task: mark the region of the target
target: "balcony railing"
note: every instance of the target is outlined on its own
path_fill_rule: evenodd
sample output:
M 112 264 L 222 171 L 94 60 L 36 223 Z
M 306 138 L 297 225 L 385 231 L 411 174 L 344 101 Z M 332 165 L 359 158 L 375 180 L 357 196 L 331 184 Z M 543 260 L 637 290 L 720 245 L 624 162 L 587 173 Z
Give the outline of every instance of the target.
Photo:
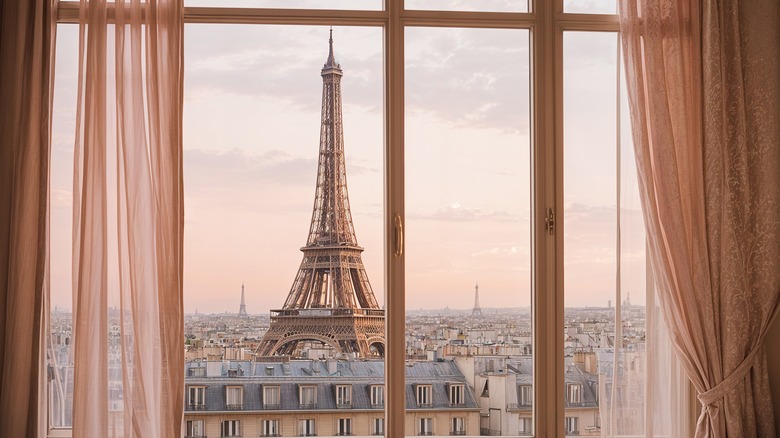
M 315 409 L 317 408 L 317 404 L 316 402 L 313 402 L 309 403 L 300 403 L 299 406 L 300 409 Z
M 433 434 L 433 432 L 431 431 L 422 431 L 417 434 L 420 436 L 432 436 Z
M 526 403 L 511 403 L 507 404 L 507 411 L 522 410 L 528 410 L 532 408 L 533 406 L 532 402 L 528 402 Z
M 186 406 L 186 410 L 191 411 L 207 410 L 206 409 L 206 405 L 204 404 L 187 404 Z
M 337 403 L 336 406 L 339 409 L 351 409 L 353 406 L 351 402 L 347 402 L 345 403 Z
M 500 436 L 500 430 L 497 430 L 485 428 L 480 428 L 480 435 L 483 436 Z
M 454 430 L 450 432 L 451 437 L 452 436 L 462 436 L 466 435 L 466 434 L 465 430 Z
M 185 437 L 183 438 L 207 438 L 207 436 L 205 435 L 185 435 Z
M 242 410 L 243 408 L 243 403 L 238 403 L 240 404 L 226 404 L 226 410 Z
M 263 409 L 268 410 L 279 410 L 280 408 L 280 404 L 278 403 L 267 403 L 263 404 Z

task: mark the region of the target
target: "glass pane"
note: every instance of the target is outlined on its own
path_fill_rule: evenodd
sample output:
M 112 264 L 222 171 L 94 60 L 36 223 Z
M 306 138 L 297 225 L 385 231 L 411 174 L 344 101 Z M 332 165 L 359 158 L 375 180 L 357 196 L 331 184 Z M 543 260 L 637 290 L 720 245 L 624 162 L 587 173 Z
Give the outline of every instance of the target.
M 213 7 L 236 8 L 272 8 L 295 9 L 324 9 L 347 10 L 381 10 L 383 6 L 383 0 L 185 0 L 185 7 Z
M 644 229 L 638 196 L 625 94 L 620 88 L 618 34 L 609 32 L 565 32 L 564 37 L 564 210 L 565 342 L 565 398 L 567 435 L 609 434 L 642 435 L 644 430 L 645 295 L 646 291 Z
M 49 350 L 47 356 L 50 369 L 48 385 L 49 405 L 49 425 L 55 427 L 72 427 L 73 371 L 71 355 L 72 335 L 72 203 L 73 171 L 78 65 L 78 25 L 59 24 L 57 28 L 55 79 L 53 106 L 50 187 L 50 298 L 51 302 Z
M 185 28 L 184 170 L 185 174 L 185 325 L 187 356 L 185 383 L 206 386 L 205 412 L 226 410 L 223 385 L 243 386 L 243 418 L 244 436 L 255 435 L 263 420 L 281 419 L 278 433 L 326 436 L 336 434 L 340 409 L 354 411 L 351 434 L 369 436 L 372 417 L 382 416 L 384 405 L 372 405 L 368 396 L 371 386 L 384 383 L 383 167 L 383 34 L 381 28 L 333 27 L 331 47 L 329 27 L 189 24 Z M 337 400 L 336 385 L 349 385 L 350 400 Z M 206 430 L 216 430 L 220 415 L 208 417 Z M 184 419 L 200 419 L 203 412 L 187 408 Z
M 569 13 L 601 14 L 617 14 L 617 4 L 616 0 L 564 0 L 564 12 Z
M 405 0 L 405 8 L 411 10 L 429 10 L 452 11 L 491 12 L 529 12 L 528 0 Z
M 408 28 L 405 37 L 406 112 L 405 159 L 407 357 L 411 364 L 407 370 L 407 393 L 415 396 L 408 404 L 406 435 L 532 435 L 532 398 L 522 396 L 524 387 L 532 388 L 532 372 L 530 204 L 529 67 L 529 32 L 524 30 Z

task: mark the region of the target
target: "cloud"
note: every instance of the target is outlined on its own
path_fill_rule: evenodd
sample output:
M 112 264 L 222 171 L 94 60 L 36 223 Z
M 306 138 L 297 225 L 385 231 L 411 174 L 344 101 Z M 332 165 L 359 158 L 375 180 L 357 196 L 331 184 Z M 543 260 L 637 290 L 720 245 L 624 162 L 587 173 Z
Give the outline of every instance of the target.
M 518 218 L 505 211 L 484 211 L 480 209 L 464 207 L 457 202 L 449 205 L 444 208 L 430 214 L 409 213 L 409 217 L 413 219 L 421 219 L 437 221 L 446 221 L 461 222 L 483 220 L 491 219 L 494 220 L 508 220 L 506 221 L 518 220 Z

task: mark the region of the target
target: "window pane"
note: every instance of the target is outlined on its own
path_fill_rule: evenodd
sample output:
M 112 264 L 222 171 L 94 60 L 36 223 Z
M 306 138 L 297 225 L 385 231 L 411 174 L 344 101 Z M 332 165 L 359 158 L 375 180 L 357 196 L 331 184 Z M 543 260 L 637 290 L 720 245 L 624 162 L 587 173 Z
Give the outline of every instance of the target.
M 71 356 L 72 336 L 72 291 L 71 287 L 72 253 L 72 203 L 73 171 L 78 64 L 78 25 L 59 24 L 57 30 L 54 100 L 53 98 L 50 192 L 50 296 L 51 302 L 49 350 L 47 357 L 51 372 L 48 384 L 49 408 L 49 423 L 51 427 L 72 427 L 73 379 L 73 369 Z
M 482 12 L 529 12 L 528 0 L 406 0 L 404 5 L 406 9 L 417 10 L 463 11 Z
M 531 264 L 530 233 L 529 32 L 522 30 L 408 28 L 405 37 L 406 111 L 405 156 L 407 356 L 413 365 L 407 372 L 407 385 L 415 388 L 418 404 L 408 408 L 406 434 L 420 434 L 430 426 L 434 435 L 450 435 L 452 424 L 449 418 L 427 424 L 418 419 L 428 409 L 439 411 L 466 409 L 465 434 L 518 435 L 520 418 L 532 418 L 532 405 L 518 405 L 518 386 L 532 384 L 532 339 L 530 306 Z M 457 388 L 468 380 L 475 383 L 464 387 L 462 404 Z M 419 403 L 426 394 L 430 395 L 429 405 Z M 425 384 L 433 386 L 427 394 Z
M 230 399 L 231 408 L 253 413 L 242 432 L 256 434 L 262 419 L 282 418 L 279 431 L 265 433 L 334 435 L 336 418 L 314 421 L 323 409 L 354 409 L 364 419 L 347 424 L 354 435 L 370 435 L 369 418 L 382 412 L 383 406 L 369 405 L 369 386 L 383 383 L 384 302 L 383 244 L 383 37 L 382 28 L 334 27 L 331 59 L 329 27 L 187 24 L 185 30 L 184 170 L 185 176 L 185 325 L 188 371 L 206 365 L 206 375 L 185 374 L 186 383 L 207 386 L 205 412 L 220 411 L 210 405 L 222 399 L 226 386 L 243 387 L 243 392 Z M 350 339 L 342 329 L 352 322 L 363 330 Z M 210 414 L 206 429 L 215 430 L 219 415 Z M 185 411 L 185 419 L 203 416 L 203 412 Z
M 644 430 L 645 291 L 645 264 L 644 229 L 636 186 L 636 178 L 627 117 L 618 108 L 618 98 L 623 111 L 628 109 L 623 96 L 618 95 L 620 83 L 617 34 L 608 32 L 566 32 L 564 37 L 564 221 L 565 329 L 566 429 L 568 435 L 610 432 L 622 435 L 643 434 Z M 613 396 L 619 397 L 614 404 L 610 401 Z
M 569 13 L 603 14 L 617 14 L 617 5 L 616 0 L 564 0 L 564 12 Z

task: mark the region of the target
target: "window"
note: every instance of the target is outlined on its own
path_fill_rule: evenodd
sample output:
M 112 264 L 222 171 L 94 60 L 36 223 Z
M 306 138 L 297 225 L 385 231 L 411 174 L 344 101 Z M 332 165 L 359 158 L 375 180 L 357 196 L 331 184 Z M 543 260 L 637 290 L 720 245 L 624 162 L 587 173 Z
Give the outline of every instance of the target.
M 460 406 L 465 404 L 464 385 L 462 384 L 449 384 L 449 399 L 450 405 L 455 406 Z
M 533 395 L 532 386 L 528 385 L 521 385 L 520 388 L 520 397 L 519 404 L 522 406 L 531 406 L 533 403 Z
M 263 409 L 279 409 L 281 401 L 280 400 L 280 386 L 273 386 L 263 385 Z
M 578 422 L 579 418 L 577 417 L 566 417 L 565 420 L 565 426 L 566 434 L 568 434 L 575 435 L 579 433 Z
M 339 418 L 337 421 L 336 436 L 348 436 L 352 435 L 352 422 L 351 418 Z
M 418 407 L 430 407 L 432 404 L 432 385 L 427 385 L 417 384 L 416 387 L 416 400 Z
M 264 419 L 261 423 L 261 435 L 265 437 L 276 437 L 280 436 L 280 424 L 278 419 Z
M 223 420 L 221 423 L 222 437 L 241 437 L 240 426 L 240 420 Z
M 187 420 L 185 424 L 185 438 L 204 438 L 206 437 L 204 420 Z
M 239 386 L 226 386 L 226 409 L 231 410 L 239 410 L 243 408 L 243 387 Z
M 384 435 L 384 418 L 378 417 L 377 418 L 373 418 L 371 422 L 371 435 Z
M 299 436 L 316 436 L 315 421 L 314 419 L 300 419 L 298 425 L 299 423 Z
M 433 418 L 418 418 L 418 435 L 422 436 L 426 436 L 433 435 Z
M 371 395 L 371 399 L 370 404 L 371 402 L 372 407 L 380 407 L 384 406 L 384 386 L 380 385 L 373 385 L 370 387 Z
M 342 408 L 348 408 L 352 406 L 352 400 L 351 396 L 352 392 L 352 385 L 336 385 L 336 403 L 337 407 Z
M 582 385 L 578 384 L 566 384 L 566 397 L 567 401 L 571 404 L 578 404 L 582 402 Z
M 392 101 L 388 105 L 394 113 L 383 115 L 384 119 L 408 117 L 408 144 L 405 145 L 402 140 L 400 144 L 393 143 L 386 146 L 392 150 L 404 151 L 412 157 L 405 161 L 405 159 L 400 159 L 403 155 L 388 154 L 388 168 L 408 170 L 407 175 L 410 178 L 408 184 L 397 175 L 387 175 L 388 189 L 392 193 L 404 191 L 406 196 L 399 198 L 388 197 L 390 204 L 384 207 L 386 210 L 405 212 L 403 219 L 413 222 L 421 217 L 430 217 L 449 215 L 448 217 L 453 223 L 468 223 L 468 218 L 483 218 L 488 216 L 498 217 L 499 220 L 507 219 L 510 222 L 521 215 L 525 217 L 545 218 L 546 209 L 551 206 L 561 206 L 568 211 L 556 211 L 558 223 L 562 223 L 565 216 L 567 224 L 567 233 L 575 239 L 583 236 L 578 234 L 583 228 L 578 228 L 577 220 L 587 213 L 594 213 L 599 205 L 608 205 L 608 202 L 587 203 L 582 193 L 587 193 L 587 186 L 584 181 L 591 175 L 587 173 L 577 175 L 576 165 L 589 162 L 581 157 L 581 153 L 589 154 L 586 144 L 579 151 L 571 148 L 580 146 L 571 144 L 571 140 L 579 137 L 576 131 L 569 130 L 568 124 L 572 120 L 587 126 L 588 122 L 578 117 L 571 102 L 563 101 L 563 109 L 560 102 L 556 102 L 552 94 L 547 91 L 561 87 L 562 93 L 556 93 L 568 96 L 571 95 L 570 90 L 569 77 L 577 80 L 584 89 L 594 84 L 587 80 L 582 80 L 583 77 L 599 77 L 599 75 L 580 76 L 576 74 L 564 75 L 563 84 L 551 84 L 545 81 L 560 81 L 554 78 L 557 71 L 550 71 L 544 64 L 552 58 L 553 69 L 560 68 L 565 61 L 551 49 L 548 53 L 543 46 L 536 41 L 552 41 L 555 37 L 562 40 L 564 57 L 568 54 L 579 54 L 584 52 L 577 49 L 576 40 L 581 37 L 589 37 L 596 33 L 604 34 L 604 37 L 614 41 L 617 20 L 614 17 L 601 17 L 595 25 L 590 19 L 576 16 L 560 16 L 568 21 L 566 23 L 587 23 L 586 27 L 600 30 L 601 32 L 562 32 L 556 21 L 558 17 L 556 14 L 547 14 L 552 17 L 550 23 L 543 22 L 544 12 L 550 12 L 555 3 L 541 0 L 527 3 L 533 6 L 534 14 L 524 14 L 529 8 L 521 8 L 520 16 L 512 16 L 514 29 L 500 29 L 514 34 L 509 39 L 502 36 L 502 41 L 521 41 L 516 43 L 518 50 L 525 51 L 527 58 L 535 60 L 533 67 L 524 68 L 524 75 L 527 77 L 528 88 L 533 91 L 534 100 L 521 101 L 513 106 L 531 108 L 532 120 L 529 117 L 518 116 L 518 119 L 523 119 L 523 127 L 518 126 L 492 127 L 504 131 L 523 131 L 526 148 L 519 154 L 526 158 L 534 157 L 534 166 L 524 164 L 512 167 L 510 170 L 523 175 L 517 178 L 521 180 L 534 181 L 534 189 L 524 187 L 514 191 L 522 192 L 522 202 L 511 201 L 514 203 L 530 207 L 518 213 L 514 211 L 509 212 L 508 216 L 503 216 L 505 212 L 501 208 L 492 211 L 481 210 L 456 203 L 455 199 L 440 211 L 423 212 L 416 216 L 414 212 L 405 210 L 405 204 L 424 203 L 423 194 L 418 190 L 427 178 L 429 180 L 431 178 L 425 174 L 425 168 L 436 162 L 421 155 L 420 149 L 414 149 L 412 146 L 425 140 L 425 130 L 412 132 L 415 127 L 411 125 L 415 123 L 411 106 L 404 108 L 392 102 L 398 95 L 402 96 L 417 89 L 425 89 L 431 82 L 431 77 L 421 77 L 412 64 L 406 67 L 396 65 L 396 70 L 388 70 L 388 81 L 391 81 L 395 75 L 407 68 L 407 82 L 402 89 L 395 89 L 386 95 Z M 550 234 L 541 235 L 537 232 L 539 230 L 523 229 L 515 234 L 535 235 L 533 242 L 522 242 L 514 248 L 499 247 L 496 245 L 486 245 L 482 251 L 473 251 L 471 254 L 474 259 L 481 258 L 483 259 L 505 254 L 506 257 L 524 257 L 537 262 L 534 267 L 537 276 L 540 274 L 559 279 L 558 284 L 567 284 L 567 292 L 565 293 L 560 285 L 560 291 L 551 288 L 548 284 L 556 284 L 554 281 L 539 282 L 549 289 L 531 290 L 538 299 L 534 301 L 534 312 L 538 314 L 553 314 L 549 308 L 554 303 L 564 308 L 563 299 L 546 300 L 545 297 L 558 294 L 566 298 L 565 307 L 594 306 L 596 305 L 604 307 L 606 302 L 576 303 L 570 300 L 573 296 L 571 287 L 584 282 L 577 281 L 585 276 L 578 277 L 573 273 L 574 267 L 582 259 L 581 254 L 573 254 L 570 252 L 574 240 L 565 240 L 566 255 L 557 254 L 558 257 L 567 257 L 564 272 L 555 271 L 555 263 L 550 263 L 543 258 L 536 260 L 537 255 L 516 248 L 535 247 L 543 248 L 555 244 L 556 240 L 564 239 L 562 235 L 550 238 Z M 61 309 L 67 309 L 73 300 L 64 286 L 58 284 L 67 284 L 67 281 L 52 283 L 52 308 L 55 309 L 58 304 L 60 311 L 52 310 L 52 337 L 56 342 L 51 343 L 59 345 L 56 352 L 52 352 L 54 357 L 67 357 L 68 345 L 72 344 L 72 340 L 68 339 L 70 329 L 70 313 Z M 392 256 L 393 246 L 388 244 L 389 259 L 392 261 L 390 271 L 383 274 L 389 277 L 388 284 L 392 285 L 394 291 L 397 290 L 402 298 L 412 296 L 412 285 L 399 282 L 398 278 L 404 278 L 403 273 L 411 274 L 410 276 L 422 274 L 414 271 L 417 270 L 415 256 L 419 262 L 422 251 L 415 253 L 414 246 L 410 244 L 414 242 L 414 226 L 422 226 L 420 223 L 411 223 L 407 228 L 410 245 L 406 245 L 409 252 L 405 254 L 406 260 L 397 259 Z M 560 342 L 557 336 L 565 321 L 547 321 L 545 318 L 536 318 L 535 326 L 524 327 L 524 337 L 536 339 L 539 342 L 544 342 L 547 351 L 556 350 L 551 348 Z M 401 32 L 408 32 L 409 41 L 408 46 L 404 47 L 410 60 L 414 54 L 414 45 L 434 34 L 433 29 L 419 24 L 419 21 L 415 21 L 415 11 L 408 11 L 401 15 Z M 565 317 L 566 321 L 572 320 L 571 331 L 567 332 L 566 348 L 573 352 L 583 347 L 582 342 L 586 342 L 588 332 L 593 332 L 597 329 L 587 327 L 587 322 L 577 315 L 569 315 L 568 310 Z M 71 422 L 66 412 L 70 412 L 69 403 L 72 403 L 67 396 L 61 396 L 52 386 L 49 392 L 52 405 L 52 417 L 49 418 L 50 426 L 68 426 Z M 519 404 L 532 405 L 535 402 L 545 405 L 545 400 L 553 396 L 554 388 L 549 386 L 553 384 L 546 381 L 542 384 L 535 382 L 536 386 L 529 385 L 521 387 Z M 463 23 L 478 23 L 490 27 L 507 27 L 505 15 L 495 20 L 491 18 L 472 16 L 467 14 L 449 23 L 444 16 L 436 25 L 461 26 Z M 186 410 L 205 409 L 206 387 L 186 386 Z M 552 107 L 564 114 L 566 125 L 563 133 L 556 132 L 556 137 L 565 138 L 566 144 L 554 144 L 552 136 L 543 132 L 554 132 L 559 124 L 563 121 L 551 119 L 549 115 L 556 111 L 537 112 L 535 109 L 541 103 L 547 108 Z M 459 287 L 468 291 L 466 294 L 468 299 L 466 306 L 471 307 L 472 299 L 478 297 L 483 308 L 489 307 L 491 293 L 495 292 L 488 283 L 480 283 L 481 288 L 478 294 L 471 295 L 471 284 L 467 288 L 459 284 Z M 317 386 L 299 388 L 299 403 L 301 408 L 317 407 Z M 280 403 L 279 387 L 263 387 L 262 401 L 264 409 L 277 409 Z M 418 407 L 428 407 L 433 404 L 432 387 L 426 385 L 415 385 L 416 402 Z M 233 390 L 226 388 L 225 402 L 229 409 L 241 409 L 243 407 L 243 390 L 239 387 Z M 65 24 L 60 25 L 57 33 L 58 43 L 77 40 L 77 32 L 73 29 L 74 26 Z M 72 185 L 72 179 L 63 183 L 62 172 L 54 169 L 52 187 L 56 194 L 58 191 L 68 192 Z M 384 406 L 384 388 L 381 385 L 371 385 L 370 404 L 376 408 Z M 404 337 L 404 319 L 387 320 L 389 336 Z M 565 401 L 568 403 L 582 403 L 583 395 L 581 386 L 579 389 L 571 389 L 567 386 Z M 72 370 L 67 365 L 66 359 L 51 365 L 62 373 L 65 380 L 71 381 L 70 387 L 72 388 Z M 54 128 L 56 136 L 67 138 L 69 134 L 72 138 L 72 126 L 64 126 L 65 124 L 55 119 Z M 386 37 L 388 32 L 398 32 L 399 30 L 382 27 L 386 25 L 383 17 L 381 20 L 372 18 L 372 15 L 365 15 L 366 21 L 371 23 L 372 26 L 385 32 Z M 55 106 L 59 105 L 63 109 L 61 113 L 67 113 L 76 104 L 62 104 L 62 86 L 55 89 Z M 57 219 L 56 215 L 61 214 L 63 209 L 56 206 L 53 208 L 52 231 L 54 233 L 65 228 L 67 230 L 68 226 L 62 226 L 62 222 Z M 449 386 L 449 399 L 451 404 L 462 404 L 465 395 L 462 391 L 458 394 L 454 386 Z M 56 273 L 69 272 L 70 266 L 63 268 L 63 264 L 58 262 L 60 258 L 53 254 L 53 276 L 64 276 Z M 562 157 L 564 169 L 558 169 L 553 159 L 546 155 L 548 149 Z M 66 44 L 58 44 L 57 73 L 65 70 L 60 68 L 60 63 L 64 58 L 59 55 L 68 47 Z M 484 381 L 484 386 L 480 385 L 477 394 L 486 398 L 490 397 L 487 380 Z M 531 431 L 532 418 L 523 418 L 519 430 Z M 563 199 L 558 199 L 549 187 L 564 186 Z M 216 10 L 211 17 L 216 22 L 223 21 L 227 12 Z M 388 415 L 403 415 L 398 406 L 388 406 Z M 387 364 L 387 370 L 400 373 L 402 382 L 403 369 L 398 370 L 398 364 Z M 205 368 L 192 368 L 191 377 L 196 377 L 205 372 Z M 603 91 L 600 87 L 596 97 L 582 99 L 585 105 L 598 100 L 598 94 Z M 594 208 L 588 211 L 571 210 L 572 207 L 587 205 Z M 529 271 L 530 262 L 516 265 L 517 270 Z M 406 132 L 391 132 L 388 138 L 403 138 Z M 489 108 L 489 102 L 477 101 L 473 103 L 475 107 Z M 598 162 L 613 167 L 615 156 Z M 453 174 L 462 179 L 462 176 L 467 174 L 467 169 L 458 169 Z M 388 387 L 388 391 L 405 391 L 404 385 Z M 632 298 L 634 302 L 641 301 L 642 297 L 634 294 L 637 289 L 632 287 Z M 490 79 L 476 74 L 473 75 L 477 79 L 486 79 L 485 86 L 492 86 Z M 633 373 L 642 369 L 641 362 L 637 364 L 636 369 L 628 367 L 626 369 Z M 564 376 L 559 376 L 555 387 L 560 388 L 563 383 Z M 537 428 L 539 434 L 554 435 L 551 431 Z M 614 132 L 614 127 L 594 130 L 599 132 Z M 534 31 L 542 34 L 542 37 L 532 39 L 529 37 Z M 469 116 L 477 116 L 476 120 L 490 120 L 492 118 L 479 118 L 480 113 L 469 114 Z M 382 433 L 384 433 L 384 419 L 376 418 L 373 420 L 381 423 Z M 73 14 L 76 9 L 70 8 L 70 12 L 65 8 L 60 14 Z M 388 39 L 390 49 L 398 49 L 392 39 Z M 374 278 L 374 284 L 382 283 L 372 270 L 372 278 Z M 512 159 L 502 159 L 505 163 L 519 163 L 519 160 Z M 351 403 L 351 393 L 341 401 L 348 401 L 344 405 Z M 72 157 L 63 160 L 68 166 L 72 166 Z M 602 172 L 605 166 L 600 165 L 593 172 Z M 624 387 L 616 388 L 618 394 L 624 394 Z M 518 284 L 529 284 L 525 280 L 515 279 Z M 302 17 L 296 24 L 305 24 L 307 20 Z M 603 191 L 613 193 L 613 187 L 609 186 Z M 272 19 L 266 17 L 256 20 L 266 22 Z M 541 412 L 541 415 L 555 415 L 553 412 Z M 581 12 L 567 7 L 566 12 Z M 501 173 L 501 169 L 492 169 L 496 175 Z M 552 362 L 556 358 L 545 357 L 544 360 Z M 549 179 L 544 179 L 545 175 L 557 175 Z M 456 151 L 451 151 L 452 155 L 442 154 L 441 156 L 454 156 Z M 434 80 L 441 80 L 442 76 L 433 76 Z M 310 420 L 312 432 L 314 428 L 314 420 Z M 638 420 L 636 426 L 642 428 L 643 424 Z M 554 423 L 560 425 L 560 418 L 556 418 Z M 405 21 L 406 17 L 412 17 L 413 21 Z M 479 144 L 479 139 L 474 139 L 473 144 Z M 436 129 L 444 133 L 448 132 L 446 129 Z M 513 193 L 510 195 L 516 199 L 521 199 Z M 418 429 L 423 430 L 422 423 L 418 424 Z M 523 354 L 529 353 L 528 349 L 523 349 Z M 407 1 L 407 7 L 415 7 Z M 71 214 L 67 211 L 63 214 L 66 217 Z M 612 317 L 612 324 L 616 325 L 614 316 Z M 266 372 L 272 374 L 272 369 L 266 369 Z M 330 20 L 332 15 L 323 15 Z M 451 190 L 443 185 L 442 190 Z M 542 169 L 541 174 L 536 174 L 537 170 Z M 391 62 L 398 64 L 398 58 Z M 534 389 L 536 390 L 536 400 L 534 400 Z M 413 431 L 413 424 L 407 426 Z M 537 225 L 543 227 L 542 220 Z M 598 227 L 603 231 L 608 227 Z M 606 144 L 600 140 L 595 143 Z M 484 339 L 490 335 L 481 335 Z M 395 382 L 399 382 L 397 373 Z M 251 22 L 254 18 L 246 17 Z M 383 54 L 390 59 L 390 54 Z M 530 299 L 525 306 L 530 306 Z M 482 155 L 483 151 L 476 147 Z M 548 421 L 540 424 L 550 424 Z M 527 317 L 530 325 L 531 318 Z M 339 394 L 336 395 L 338 404 Z M 614 12 L 610 6 L 608 10 Z M 423 163 L 423 167 L 416 163 Z M 567 5 L 575 2 L 566 2 Z M 63 15 L 59 18 L 64 21 Z M 571 190 L 578 187 L 580 190 Z M 456 190 L 463 193 L 465 190 Z M 565 282 L 562 281 L 565 273 Z M 614 284 L 614 275 L 611 277 Z M 433 37 L 440 38 L 438 34 Z M 413 169 L 418 166 L 420 170 Z M 605 100 L 610 100 L 612 95 Z M 629 305 L 632 300 L 627 300 Z M 214 392 L 217 397 L 219 392 Z M 587 44 L 595 44 L 592 41 Z M 493 152 L 483 155 L 491 155 Z M 518 225 L 518 229 L 524 228 Z M 638 333 L 641 327 L 635 331 Z M 432 418 L 429 425 L 432 426 Z M 641 398 L 642 394 L 636 396 Z M 355 12 L 360 15 L 360 11 Z M 461 123 L 466 123 L 465 119 Z M 236 143 L 231 141 L 226 143 Z M 282 281 L 287 282 L 286 278 Z
M 313 385 L 299 385 L 299 400 L 300 408 L 316 408 L 317 404 L 317 386 Z
M 529 435 L 533 433 L 532 428 L 532 419 L 528 417 L 521 417 L 519 420 L 519 434 L 522 435 Z
M 451 420 L 451 431 L 450 435 L 465 435 L 466 433 L 465 422 L 465 418 L 461 417 L 453 417 Z
M 201 410 L 205 409 L 205 393 L 206 387 L 202 386 L 189 386 L 187 392 L 187 410 Z

